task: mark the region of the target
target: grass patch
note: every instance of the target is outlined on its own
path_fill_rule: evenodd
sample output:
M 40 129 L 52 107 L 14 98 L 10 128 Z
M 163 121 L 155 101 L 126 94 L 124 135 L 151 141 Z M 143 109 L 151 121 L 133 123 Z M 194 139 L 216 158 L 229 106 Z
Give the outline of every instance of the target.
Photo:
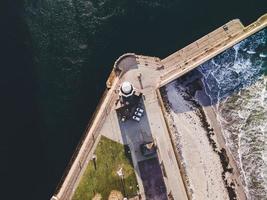
M 100 141 L 96 149 L 95 153 L 97 157 L 96 164 L 96 171 L 94 167 L 93 161 L 90 161 L 73 196 L 72 200 L 87 200 L 92 199 L 96 194 L 100 194 L 103 200 L 107 200 L 111 191 L 120 191 L 123 195 L 123 190 L 120 178 L 118 177 L 117 172 L 121 167 L 123 168 L 124 176 L 125 189 L 127 197 L 132 197 L 136 195 L 137 191 L 137 182 L 132 163 L 131 159 L 124 145 L 113 141 L 105 137 L 101 136 Z

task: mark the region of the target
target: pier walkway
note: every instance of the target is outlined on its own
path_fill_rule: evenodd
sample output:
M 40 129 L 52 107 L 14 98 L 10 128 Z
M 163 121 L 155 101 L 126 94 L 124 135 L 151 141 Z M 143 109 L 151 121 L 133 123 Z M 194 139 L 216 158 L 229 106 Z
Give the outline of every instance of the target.
M 147 129 L 145 137 L 154 139 L 157 145 L 158 149 L 159 162 L 163 164 L 166 174 L 164 180 L 168 194 L 172 193 L 172 197 L 176 200 L 185 200 L 189 199 L 187 188 L 179 167 L 179 161 L 176 155 L 168 129 L 168 125 L 165 121 L 160 94 L 157 90 L 161 87 L 183 75 L 247 37 L 267 26 L 267 14 L 245 28 L 239 20 L 233 20 L 184 48 L 163 59 L 152 57 L 138 55 L 131 53 L 125 54 L 118 59 L 114 64 L 114 68 L 107 82 L 108 89 L 98 107 L 95 115 L 87 129 L 84 137 L 77 150 L 65 175 L 51 200 L 62 200 L 71 199 L 83 172 L 91 158 L 94 148 L 100 135 L 104 135 L 114 140 L 124 144 L 129 144 L 131 151 L 142 198 L 145 199 L 139 168 L 137 163 L 142 160 L 138 153 L 134 153 L 135 149 L 145 138 L 131 137 L 126 136 L 121 126 L 115 110 L 115 103 L 118 98 L 118 91 L 122 82 L 127 80 L 132 83 L 137 90 L 143 93 L 143 102 L 146 113 L 147 123 L 146 127 Z M 142 128 L 142 124 L 138 125 Z

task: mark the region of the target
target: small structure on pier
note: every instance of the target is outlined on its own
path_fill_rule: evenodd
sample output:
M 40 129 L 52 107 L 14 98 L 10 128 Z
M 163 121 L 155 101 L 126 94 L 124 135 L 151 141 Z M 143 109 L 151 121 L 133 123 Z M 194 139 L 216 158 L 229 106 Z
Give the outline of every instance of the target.
M 119 94 L 121 104 L 122 103 L 128 105 L 133 101 L 135 92 L 135 89 L 131 83 L 127 81 L 126 81 L 121 84 Z
M 126 81 L 121 83 L 119 90 L 119 97 L 117 101 L 116 108 L 116 110 L 121 117 L 122 118 L 128 118 L 132 115 L 132 111 L 135 109 L 139 102 L 142 95 L 130 82 Z

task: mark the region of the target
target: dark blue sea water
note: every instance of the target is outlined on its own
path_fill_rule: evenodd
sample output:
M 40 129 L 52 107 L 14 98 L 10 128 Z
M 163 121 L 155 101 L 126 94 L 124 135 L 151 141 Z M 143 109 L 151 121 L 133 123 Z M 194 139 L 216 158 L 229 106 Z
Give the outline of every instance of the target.
M 162 58 L 202 36 L 234 18 L 240 18 L 244 24 L 249 24 L 267 11 L 267 4 L 265 0 L 252 1 L 246 0 L 226 1 L 162 0 L 74 0 L 19 0 L 6 2 L 2 13 L 6 15 L 1 20 L 2 44 L 1 80 L 1 112 L 5 120 L 1 132 L 1 176 L 2 180 L 1 192 L 5 199 L 49 199 L 61 177 L 66 166 L 105 87 L 105 81 L 117 57 L 126 52 L 157 56 Z

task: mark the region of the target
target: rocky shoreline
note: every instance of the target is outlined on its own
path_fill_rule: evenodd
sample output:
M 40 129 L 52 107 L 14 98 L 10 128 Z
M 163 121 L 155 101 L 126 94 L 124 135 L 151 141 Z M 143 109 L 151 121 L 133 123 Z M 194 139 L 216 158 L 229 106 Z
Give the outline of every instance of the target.
M 216 113 L 211 113 L 214 111 L 211 107 L 209 100 L 203 89 L 203 86 L 201 80 L 201 75 L 195 71 L 181 78 L 161 89 L 161 92 L 167 113 L 168 121 L 172 128 L 171 132 L 175 140 L 176 150 L 181 160 L 182 172 L 184 172 L 189 193 L 192 199 L 228 199 L 232 200 L 241 199 L 246 199 L 244 188 L 241 183 L 240 174 L 236 165 L 228 150 L 226 149 L 225 142 L 216 118 Z M 201 178 L 195 178 L 196 173 L 194 167 L 199 167 L 199 171 L 203 171 L 203 180 L 197 180 Z M 190 149 L 190 145 L 195 145 L 194 150 Z M 213 114 L 215 117 L 209 117 Z M 208 188 L 206 185 L 212 186 Z

